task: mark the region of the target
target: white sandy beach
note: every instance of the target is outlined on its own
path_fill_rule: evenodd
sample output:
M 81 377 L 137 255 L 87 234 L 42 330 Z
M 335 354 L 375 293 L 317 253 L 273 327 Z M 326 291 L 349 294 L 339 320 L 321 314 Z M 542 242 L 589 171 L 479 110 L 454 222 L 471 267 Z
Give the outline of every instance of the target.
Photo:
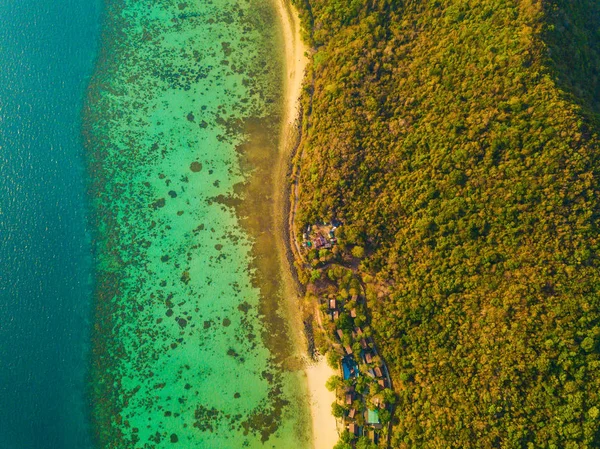
M 329 366 L 324 357 L 321 357 L 318 363 L 309 366 L 305 369 L 308 384 L 313 432 L 313 445 L 314 449 L 332 449 L 339 439 L 336 427 L 336 420 L 331 413 L 331 405 L 335 400 L 335 393 L 328 391 L 325 385 L 327 381 L 332 375 L 337 374 Z
M 285 91 L 285 119 L 286 128 L 293 124 L 297 116 L 298 108 L 298 101 L 301 91 L 305 68 L 308 62 L 306 55 L 307 49 L 301 38 L 300 27 L 300 21 L 296 11 L 293 6 L 288 3 L 288 0 L 276 0 L 278 9 L 281 19 L 283 30 L 285 49 L 286 82 L 284 87 Z
M 281 18 L 285 47 L 285 65 L 286 69 L 285 90 L 284 128 L 282 133 L 281 152 L 289 151 L 290 136 L 294 134 L 294 126 L 299 110 L 298 102 L 301 92 L 305 69 L 308 59 L 305 54 L 307 49 L 301 39 L 299 18 L 294 8 L 285 0 L 276 0 L 277 7 Z M 335 400 L 335 393 L 328 391 L 325 386 L 328 379 L 336 373 L 327 364 L 322 356 L 317 363 L 308 364 L 305 370 L 309 395 L 309 402 L 311 415 L 314 449 L 332 449 L 338 440 L 338 436 L 335 419 L 331 413 L 331 405 Z M 281 207 L 281 198 L 276 203 Z M 288 160 L 287 155 L 284 154 L 283 160 Z M 284 174 L 281 181 L 286 182 Z

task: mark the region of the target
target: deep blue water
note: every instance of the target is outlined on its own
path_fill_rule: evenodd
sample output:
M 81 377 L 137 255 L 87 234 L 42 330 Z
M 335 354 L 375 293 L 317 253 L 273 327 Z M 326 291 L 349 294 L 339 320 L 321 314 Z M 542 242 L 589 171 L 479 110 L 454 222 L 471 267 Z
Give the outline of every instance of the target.
M 85 386 L 91 305 L 91 261 L 89 235 L 86 231 L 86 177 L 81 133 L 81 110 L 89 77 L 92 73 L 100 37 L 101 0 L 0 0 L 0 449 L 85 449 L 90 447 L 87 425 Z

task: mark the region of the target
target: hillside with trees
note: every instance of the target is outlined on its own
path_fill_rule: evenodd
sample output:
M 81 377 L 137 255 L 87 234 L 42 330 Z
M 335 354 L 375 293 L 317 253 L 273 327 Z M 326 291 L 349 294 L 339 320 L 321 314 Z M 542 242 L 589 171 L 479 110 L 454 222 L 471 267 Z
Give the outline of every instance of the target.
M 600 448 L 600 263 L 599 259 L 600 165 L 599 139 L 600 85 L 600 3 L 592 0 L 404 0 L 296 0 L 313 53 L 303 97 L 303 137 L 296 161 L 300 188 L 297 228 L 321 221 L 339 219 L 338 248 L 329 258 L 356 270 L 365 286 L 374 339 L 386 360 L 398 398 L 391 441 L 392 448 Z

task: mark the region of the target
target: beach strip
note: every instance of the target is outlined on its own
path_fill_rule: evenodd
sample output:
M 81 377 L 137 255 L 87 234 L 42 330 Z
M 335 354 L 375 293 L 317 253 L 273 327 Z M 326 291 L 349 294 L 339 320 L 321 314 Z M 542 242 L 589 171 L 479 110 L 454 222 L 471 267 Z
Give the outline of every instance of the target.
M 281 159 L 280 169 L 284 170 L 281 176 L 277 178 L 282 182 L 287 183 L 286 173 L 290 160 L 290 153 L 296 133 L 295 125 L 300 111 L 299 102 L 305 70 L 308 60 L 306 55 L 307 49 L 301 38 L 300 27 L 300 22 L 296 9 L 286 0 L 276 0 L 277 5 L 282 24 L 285 54 L 285 69 L 283 130 L 280 145 Z M 335 419 L 331 413 L 331 405 L 335 400 L 335 393 L 327 390 L 326 385 L 327 380 L 337 373 L 327 363 L 324 357 L 320 357 L 318 361 L 310 363 L 304 368 L 308 387 L 314 449 L 332 449 L 339 439 Z M 281 197 L 275 202 L 277 208 L 283 209 L 285 198 Z M 283 229 L 287 226 L 287 216 L 281 223 Z M 291 244 L 287 240 L 286 233 L 282 232 L 286 244 Z M 281 189 L 284 195 L 290 194 L 286 189 Z

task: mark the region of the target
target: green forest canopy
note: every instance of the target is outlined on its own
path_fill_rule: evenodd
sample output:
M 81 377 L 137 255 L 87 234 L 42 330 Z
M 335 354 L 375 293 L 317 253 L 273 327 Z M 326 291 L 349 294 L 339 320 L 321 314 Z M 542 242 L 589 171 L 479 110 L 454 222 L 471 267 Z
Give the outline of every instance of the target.
M 314 53 L 306 90 L 299 226 L 333 216 L 342 221 L 347 246 L 367 249 L 360 268 L 368 285 L 376 339 L 388 362 L 400 400 L 392 440 L 393 448 L 600 448 L 600 321 L 598 215 L 600 210 L 598 117 L 600 93 L 600 1 L 407 0 L 296 0 Z

